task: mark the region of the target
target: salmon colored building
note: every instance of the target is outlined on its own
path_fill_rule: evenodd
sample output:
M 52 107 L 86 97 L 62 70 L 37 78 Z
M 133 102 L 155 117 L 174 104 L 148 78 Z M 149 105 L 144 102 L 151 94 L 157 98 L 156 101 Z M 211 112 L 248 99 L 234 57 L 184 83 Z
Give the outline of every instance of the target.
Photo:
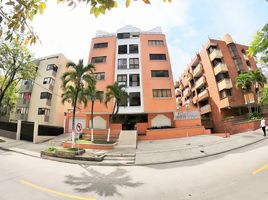
M 252 91 L 249 91 L 247 95 L 240 89 L 236 88 L 236 78 L 240 72 L 256 69 L 256 63 L 254 59 L 247 56 L 246 51 L 247 53 L 248 46 L 235 43 L 229 34 L 227 34 L 220 40 L 210 39 L 203 47 L 201 51 L 197 53 L 180 78 L 175 84 L 176 103 L 178 107 L 188 104 L 199 109 L 201 115 L 202 123 L 205 127 L 213 130 L 213 132 L 226 132 L 233 133 L 245 131 L 247 130 L 244 125 L 237 125 L 230 122 L 244 117 L 248 111 L 247 108 L 248 104 L 255 104 Z M 236 126 L 235 130 L 232 129 Z

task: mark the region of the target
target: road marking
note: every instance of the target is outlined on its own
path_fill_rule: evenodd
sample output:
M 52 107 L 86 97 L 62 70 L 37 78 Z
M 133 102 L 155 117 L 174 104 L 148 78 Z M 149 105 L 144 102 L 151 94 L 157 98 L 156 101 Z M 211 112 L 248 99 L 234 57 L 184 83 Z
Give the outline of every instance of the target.
M 266 165 L 265 165 L 256 170 L 251 173 L 254 175 L 255 175 L 260 172 L 268 168 L 268 164 Z
M 78 196 L 65 193 L 61 192 L 60 192 L 53 190 L 43 187 L 36 185 L 30 182 L 25 180 L 23 180 L 19 181 L 23 184 L 33 188 L 37 190 L 38 190 L 49 193 L 54 194 L 60 196 L 61 196 L 72 199 L 85 200 L 97 200 L 92 198 L 82 197 Z

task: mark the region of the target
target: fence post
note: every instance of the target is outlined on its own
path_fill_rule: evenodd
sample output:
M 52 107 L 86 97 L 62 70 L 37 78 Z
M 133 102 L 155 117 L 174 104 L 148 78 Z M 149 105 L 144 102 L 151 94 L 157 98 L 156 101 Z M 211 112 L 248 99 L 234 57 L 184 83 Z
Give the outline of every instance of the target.
M 34 125 L 33 136 L 33 142 L 34 144 L 38 143 L 38 129 L 39 125 L 37 121 L 34 121 Z
M 20 140 L 21 132 L 21 120 L 18 120 L 17 123 L 17 129 L 16 136 L 16 140 Z

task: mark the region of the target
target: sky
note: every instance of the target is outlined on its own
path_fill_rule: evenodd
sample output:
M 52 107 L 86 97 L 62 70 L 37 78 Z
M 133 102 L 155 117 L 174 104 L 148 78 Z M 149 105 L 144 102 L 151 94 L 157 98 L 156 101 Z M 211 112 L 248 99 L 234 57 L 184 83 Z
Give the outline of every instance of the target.
M 118 7 L 97 18 L 89 14 L 90 7 L 84 4 L 79 4 L 75 9 L 62 4 L 57 5 L 56 0 L 50 0 L 47 4 L 47 8 L 42 16 L 36 16 L 33 22 L 33 27 L 42 42 L 30 47 L 36 58 L 58 53 L 62 53 L 69 59 L 76 62 L 80 59 L 88 60 L 91 38 L 95 36 L 97 30 L 102 30 L 108 32 L 116 32 L 116 30 L 126 25 L 132 25 L 146 31 L 160 26 L 167 39 L 174 81 L 177 80 L 195 54 L 201 50 L 203 44 L 207 42 L 208 38 L 220 39 L 226 33 L 231 34 L 235 42 L 242 44 L 249 45 L 257 30 L 261 29 L 268 20 L 268 2 L 265 0 L 173 0 L 172 3 L 165 3 L 161 0 L 151 0 L 151 5 L 146 5 L 140 0 L 132 2 L 129 8 L 126 8 L 123 0 L 120 0 Z

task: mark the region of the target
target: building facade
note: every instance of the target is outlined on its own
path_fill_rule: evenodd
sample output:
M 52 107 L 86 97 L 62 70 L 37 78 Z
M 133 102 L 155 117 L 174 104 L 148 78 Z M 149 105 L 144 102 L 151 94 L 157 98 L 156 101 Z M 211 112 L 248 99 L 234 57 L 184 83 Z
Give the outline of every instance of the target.
M 256 63 L 254 58 L 249 58 L 246 53 L 248 48 L 248 46 L 235 43 L 230 35 L 226 34 L 221 40 L 210 39 L 203 47 L 201 51 L 197 53 L 180 78 L 175 84 L 175 90 L 177 107 L 188 105 L 197 107 L 200 111 L 203 124 L 206 128 L 210 128 L 215 132 L 228 132 L 230 127 L 226 127 L 224 123 L 227 119 L 238 118 L 246 114 L 248 104 L 254 104 L 254 97 L 252 92 L 250 91 L 246 94 L 240 89 L 236 88 L 236 78 L 240 72 L 256 69 Z
M 113 33 L 109 33 L 98 31 L 95 38 L 92 39 L 88 62 L 94 64 L 96 68 L 97 89 L 106 93 L 106 87 L 117 81 L 121 85 L 123 85 L 129 96 L 128 101 L 123 103 L 119 108 L 119 112 L 113 123 L 117 123 L 122 124 L 122 130 L 131 130 L 136 129 L 138 124 L 142 124 L 147 127 L 173 126 L 173 114 L 176 110 L 176 106 L 173 80 L 168 50 L 165 36 L 159 27 L 150 31 L 141 31 L 140 29 L 130 26 L 126 26 Z M 95 102 L 94 111 L 94 128 L 99 129 L 105 129 L 109 127 L 109 117 L 112 112 L 114 102 L 110 101 L 107 106 L 99 102 Z M 90 102 L 86 108 L 81 107 L 77 121 L 81 122 L 85 128 L 90 128 L 90 116 L 91 106 Z M 69 122 L 69 131 L 72 125 Z M 71 121 L 71 115 L 68 120 Z
M 61 97 L 62 91 L 61 87 L 62 83 L 61 77 L 66 70 L 67 70 L 66 65 L 68 60 L 63 54 L 57 54 L 37 59 L 36 61 L 37 65 L 37 75 L 34 81 L 24 80 L 21 85 L 16 109 L 16 113 L 12 114 L 10 120 L 14 121 L 19 120 L 37 122 L 40 124 L 49 125 L 60 126 L 64 126 L 64 114 L 69 107 L 69 103 L 63 105 L 61 101 L 62 99 Z

